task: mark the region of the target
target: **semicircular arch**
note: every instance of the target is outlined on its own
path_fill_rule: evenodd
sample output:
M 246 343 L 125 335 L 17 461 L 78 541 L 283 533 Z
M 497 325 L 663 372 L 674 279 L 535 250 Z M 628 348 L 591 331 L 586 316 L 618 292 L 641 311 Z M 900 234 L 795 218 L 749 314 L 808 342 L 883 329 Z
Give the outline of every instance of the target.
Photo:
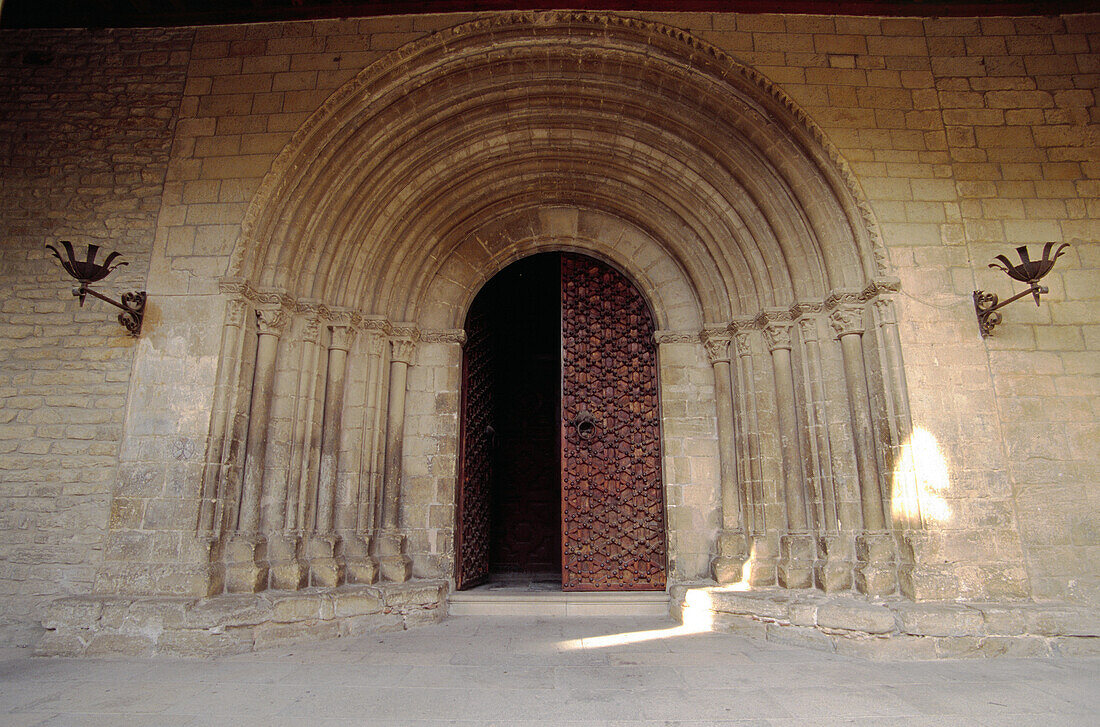
M 817 127 L 773 83 L 721 51 L 679 30 L 634 18 L 588 13 L 509 13 L 459 26 L 407 46 L 368 68 L 342 87 L 303 125 L 277 159 L 248 210 L 229 274 L 258 286 L 398 320 L 437 316 L 435 275 L 442 275 L 455 252 L 501 220 L 517 220 L 537 208 L 574 207 L 642 233 L 680 273 L 701 324 L 716 323 L 766 308 L 822 299 L 833 290 L 861 289 L 885 270 L 885 257 L 865 202 L 844 162 Z M 613 262 L 625 256 L 613 250 L 615 240 L 591 238 L 585 251 Z M 552 239 L 532 231 L 507 241 Z

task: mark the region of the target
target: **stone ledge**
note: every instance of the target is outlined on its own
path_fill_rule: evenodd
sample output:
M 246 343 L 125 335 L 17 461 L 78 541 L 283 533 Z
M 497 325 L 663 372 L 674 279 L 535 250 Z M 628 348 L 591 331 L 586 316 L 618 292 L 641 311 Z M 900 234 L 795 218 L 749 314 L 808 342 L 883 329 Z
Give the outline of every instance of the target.
M 245 652 L 302 639 L 334 638 L 384 630 L 399 630 L 440 620 L 445 616 L 447 585 L 445 581 L 414 581 L 399 584 L 349 585 L 331 589 L 311 588 L 298 591 L 268 591 L 256 594 L 229 594 L 206 599 L 104 595 L 73 596 L 59 599 L 48 604 L 42 623 L 47 630 L 37 645 L 34 653 L 45 656 L 142 655 L 164 654 L 194 656 Z
M 1008 602 L 913 602 L 900 597 L 874 598 L 850 594 L 825 594 L 820 591 L 770 588 L 748 591 L 705 585 L 681 585 L 670 588 L 673 614 L 683 622 L 772 641 L 872 659 L 923 659 L 988 657 L 1084 656 L 1100 654 L 1100 611 L 1063 603 Z

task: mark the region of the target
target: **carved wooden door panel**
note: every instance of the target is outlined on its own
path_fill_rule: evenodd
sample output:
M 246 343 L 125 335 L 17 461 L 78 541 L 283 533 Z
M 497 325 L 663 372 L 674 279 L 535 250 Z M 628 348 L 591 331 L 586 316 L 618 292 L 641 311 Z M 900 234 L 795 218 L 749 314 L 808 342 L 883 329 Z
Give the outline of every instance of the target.
M 562 254 L 562 408 L 561 433 L 562 511 L 562 588 L 567 591 L 606 590 L 664 590 L 666 574 L 666 554 L 663 493 L 660 462 L 658 394 L 653 319 L 641 294 L 624 276 L 603 263 L 584 256 Z
M 491 484 L 494 438 L 493 421 L 493 395 L 494 371 L 492 329 L 488 312 L 476 302 L 467 319 L 466 329 L 467 341 L 463 350 L 463 375 L 460 434 L 461 450 L 458 464 L 459 484 L 457 489 L 456 568 L 456 589 L 470 588 L 485 582 L 489 575 Z

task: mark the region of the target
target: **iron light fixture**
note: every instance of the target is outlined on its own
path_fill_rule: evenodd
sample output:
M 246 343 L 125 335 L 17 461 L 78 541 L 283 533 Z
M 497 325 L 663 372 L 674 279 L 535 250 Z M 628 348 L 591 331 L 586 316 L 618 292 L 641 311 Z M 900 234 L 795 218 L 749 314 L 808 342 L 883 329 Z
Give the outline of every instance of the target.
M 102 263 L 95 263 L 100 247 L 89 243 L 85 261 L 77 260 L 72 244 L 68 241 L 59 240 L 67 255 L 67 260 L 54 246 L 47 244 L 46 246 L 57 258 L 65 271 L 80 283 L 79 287 L 73 289 L 73 295 L 79 298 L 80 307 L 84 304 L 86 296 L 90 295 L 117 307 L 123 311 L 118 315 L 118 320 L 134 338 L 140 335 L 147 295 L 145 291 L 125 292 L 121 297 L 121 301 L 116 301 L 93 290 L 88 286 L 105 278 L 115 269 L 129 263 L 122 261 L 112 264 L 121 254 L 117 252 L 111 252 Z
M 1050 252 L 1056 242 L 1047 242 L 1044 247 L 1041 260 L 1031 261 L 1026 245 L 1018 247 L 1017 252 L 1021 260 L 1020 264 L 1014 265 L 1003 255 L 995 256 L 999 263 L 991 263 L 988 267 L 1003 269 L 1012 279 L 1029 284 L 1028 289 L 1002 302 L 998 302 L 998 296 L 981 290 L 974 290 L 973 298 L 982 337 L 987 337 L 995 326 L 1001 322 L 1002 316 L 998 310 L 1030 293 L 1038 306 L 1040 302 L 1040 295 L 1049 293 L 1049 288 L 1039 285 L 1039 280 L 1051 271 L 1056 260 L 1069 245 L 1065 242 L 1059 246 L 1052 256 Z

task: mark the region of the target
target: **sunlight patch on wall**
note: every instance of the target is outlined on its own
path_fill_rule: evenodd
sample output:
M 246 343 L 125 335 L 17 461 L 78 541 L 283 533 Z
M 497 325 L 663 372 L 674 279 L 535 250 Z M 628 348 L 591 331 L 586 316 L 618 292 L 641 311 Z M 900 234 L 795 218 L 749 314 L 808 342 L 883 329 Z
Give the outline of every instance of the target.
M 892 515 L 895 525 L 901 527 L 930 527 L 947 523 L 952 517 L 952 510 L 946 499 L 951 486 L 950 469 L 946 458 L 935 436 L 922 427 L 916 426 L 913 431 L 911 438 L 904 446 L 893 476 L 892 491 Z

